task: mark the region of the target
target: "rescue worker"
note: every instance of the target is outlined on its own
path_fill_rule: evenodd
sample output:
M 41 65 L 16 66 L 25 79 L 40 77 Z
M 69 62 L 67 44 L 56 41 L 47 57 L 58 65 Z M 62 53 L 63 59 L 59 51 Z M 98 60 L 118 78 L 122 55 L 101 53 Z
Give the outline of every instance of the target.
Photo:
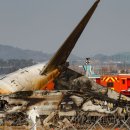
M 28 118 L 32 121 L 33 125 L 31 129 L 32 130 L 36 130 L 36 118 L 40 116 L 39 115 L 36 109 L 36 107 L 32 108 L 29 112 L 28 110 Z

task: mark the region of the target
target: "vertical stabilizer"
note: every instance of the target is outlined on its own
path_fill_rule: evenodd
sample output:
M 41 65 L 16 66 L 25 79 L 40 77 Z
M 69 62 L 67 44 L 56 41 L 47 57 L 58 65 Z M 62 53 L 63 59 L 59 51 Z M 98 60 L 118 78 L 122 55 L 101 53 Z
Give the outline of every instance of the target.
M 78 39 L 83 31 L 85 27 L 89 21 L 89 20 L 94 12 L 100 0 L 96 0 L 95 2 L 83 18 L 72 32 L 62 45 L 54 55 L 43 70 L 42 70 L 41 74 L 47 73 L 55 69 L 56 68 L 60 67 L 65 64 L 66 61 L 71 52 L 75 45 Z

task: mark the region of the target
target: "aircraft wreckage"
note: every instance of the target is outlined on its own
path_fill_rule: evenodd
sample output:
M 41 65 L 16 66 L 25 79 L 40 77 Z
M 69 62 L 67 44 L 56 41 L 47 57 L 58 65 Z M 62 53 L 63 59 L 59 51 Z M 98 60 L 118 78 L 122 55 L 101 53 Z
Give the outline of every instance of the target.
M 9 127 L 14 127 L 19 128 L 19 127 L 31 129 L 30 122 L 31 122 L 28 118 L 28 114 L 31 110 L 35 108 L 39 116 L 38 115 L 37 122 L 37 128 L 44 128 L 48 130 L 52 128 L 56 130 L 67 129 L 71 128 L 72 130 L 75 129 L 88 129 L 91 123 L 95 121 L 95 119 L 101 117 L 101 116 L 106 120 L 105 124 L 105 126 L 106 124 L 108 129 L 111 122 L 112 123 L 113 118 L 116 119 L 120 119 L 124 118 L 126 121 L 129 116 L 130 112 L 130 98 L 124 96 L 111 90 L 98 85 L 93 81 L 83 76 L 72 80 L 71 81 L 69 85 L 71 90 L 56 90 L 50 91 L 46 90 L 32 91 L 22 91 L 7 95 L 1 95 L 0 100 L 1 107 L 0 108 L 0 120 L 1 126 L 2 126 L 6 125 L 7 129 Z M 76 89 L 72 90 L 74 86 Z M 104 120 L 103 122 L 99 122 L 104 124 Z
M 130 122 L 127 122 L 130 116 L 130 98 L 127 97 L 108 89 L 96 84 L 95 82 L 68 68 L 66 61 L 77 41 L 96 8 L 100 0 L 96 0 L 96 1 L 81 21 L 70 35 L 52 58 L 46 65 L 40 64 L 30 68 L 26 68 L 13 73 L 9 75 L 5 76 L 0 79 L 0 129 L 32 129 L 36 129 L 36 126 L 33 128 L 32 121 L 35 126 L 37 123 L 37 129 L 44 129 L 49 130 L 52 128 L 56 130 L 65 129 L 63 130 L 71 129 L 78 130 L 85 129 L 90 129 L 93 123 L 97 123 L 97 120 L 102 119 L 98 125 L 103 125 L 107 128 L 110 128 L 113 123 L 111 120 L 116 119 L 114 123 L 119 126 L 122 119 L 127 127 L 130 126 Z M 51 82 L 55 82 L 55 90 L 49 91 L 47 85 Z

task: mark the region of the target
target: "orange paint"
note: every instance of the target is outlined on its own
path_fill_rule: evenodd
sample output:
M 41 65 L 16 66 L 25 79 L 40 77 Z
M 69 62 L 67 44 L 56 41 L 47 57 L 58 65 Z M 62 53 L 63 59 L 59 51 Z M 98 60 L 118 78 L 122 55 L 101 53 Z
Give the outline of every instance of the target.
M 7 90 L 0 89 L 0 94 L 10 94 L 11 92 Z
M 55 85 L 53 81 L 49 82 L 44 88 L 41 89 L 44 90 L 54 90 L 54 85 Z
M 119 93 L 123 91 L 121 90 L 125 90 L 125 91 L 129 89 L 130 89 L 130 74 L 121 74 L 117 75 L 107 75 L 101 76 L 100 81 L 101 82 L 96 82 L 105 87 L 109 87 L 109 88 L 113 89 Z
M 34 90 L 41 90 L 39 89 L 47 90 L 45 89 L 49 90 L 53 90 L 54 88 L 54 83 L 53 82 L 55 78 L 57 78 L 60 73 L 58 69 L 56 69 L 52 71 L 47 74 L 42 76 L 38 79 L 37 78 L 36 84 L 34 88 Z

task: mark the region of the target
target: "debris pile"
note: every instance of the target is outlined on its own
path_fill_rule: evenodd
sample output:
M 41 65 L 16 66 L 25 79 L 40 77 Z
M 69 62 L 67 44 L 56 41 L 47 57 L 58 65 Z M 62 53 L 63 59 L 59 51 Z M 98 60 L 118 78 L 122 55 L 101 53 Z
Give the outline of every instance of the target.
M 63 90 L 47 91 L 43 90 L 37 91 L 29 91 L 17 92 L 13 94 L 7 95 L 1 95 L 0 106 L 1 113 L 0 116 L 0 125 L 2 126 L 6 125 L 11 127 L 15 126 L 26 126 L 27 128 L 36 127 L 46 128 L 48 130 L 52 128 L 57 130 L 66 129 L 70 129 L 70 128 L 75 130 L 80 129 L 88 129 L 92 123 L 96 123 L 96 121 L 100 119 L 100 123 L 108 128 L 109 128 L 112 120 L 115 119 L 122 119 L 128 120 L 130 113 L 130 99 L 111 90 L 107 89 L 95 84 L 92 80 L 85 79 L 84 77 L 76 78 L 72 83 L 72 87 L 71 85 L 72 90 Z M 32 118 L 29 118 L 29 112 L 35 110 L 37 111 L 37 115 L 35 116 L 35 120 L 32 121 Z

